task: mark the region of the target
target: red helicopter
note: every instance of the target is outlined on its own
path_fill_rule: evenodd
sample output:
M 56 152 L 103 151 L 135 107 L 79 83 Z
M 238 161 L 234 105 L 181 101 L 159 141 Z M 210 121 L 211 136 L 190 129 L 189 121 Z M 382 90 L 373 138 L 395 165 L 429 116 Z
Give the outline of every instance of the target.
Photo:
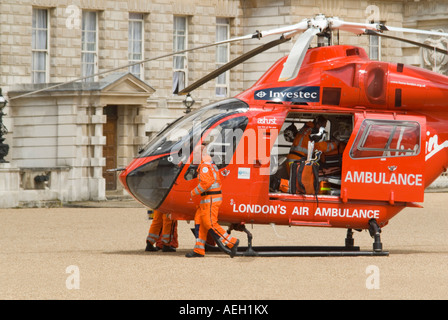
M 190 200 L 190 191 L 197 185 L 196 166 L 192 152 L 195 145 L 207 141 L 210 154 L 221 174 L 223 199 L 219 215 L 220 223 L 229 224 L 230 230 L 245 231 L 248 236 L 248 248 L 240 248 L 237 255 L 262 256 L 297 255 L 389 255 L 383 250 L 380 235 L 382 228 L 397 214 L 406 207 L 421 207 L 417 202 L 424 202 L 424 191 L 448 166 L 448 77 L 424 69 L 397 63 L 389 63 L 370 60 L 363 48 L 346 45 L 330 45 L 333 31 L 341 30 L 359 34 L 376 35 L 407 42 L 446 54 L 444 50 L 385 34 L 389 31 L 440 36 L 448 36 L 446 33 L 392 27 L 377 23 L 353 23 L 320 15 L 291 26 L 252 34 L 229 40 L 225 42 L 254 39 L 281 34 L 279 38 L 249 52 L 182 90 L 179 94 L 186 94 L 225 71 L 270 48 L 290 40 L 293 36 L 301 32 L 289 55 L 279 60 L 249 89 L 234 97 L 205 106 L 183 116 L 169 125 L 147 144 L 119 176 L 121 183 L 134 198 L 149 208 L 159 210 L 177 220 L 193 220 L 198 200 Z M 348 229 L 344 247 L 294 247 L 276 248 L 252 246 L 252 234 L 245 228 L 245 224 L 272 224 L 294 226 L 336 227 Z M 318 172 L 313 176 L 314 192 L 309 192 L 298 186 L 299 176 L 296 164 L 287 171 L 286 160 L 292 143 L 285 133 L 292 125 L 297 129 L 323 115 L 327 121 L 324 131 L 315 134 L 319 140 L 324 132 L 328 139 L 337 142 L 339 148 L 332 154 L 322 154 L 311 146 L 304 165 L 317 164 Z M 362 251 L 354 245 L 353 232 L 366 229 L 374 239 L 373 250 Z M 318 47 L 308 48 L 314 37 L 318 37 Z

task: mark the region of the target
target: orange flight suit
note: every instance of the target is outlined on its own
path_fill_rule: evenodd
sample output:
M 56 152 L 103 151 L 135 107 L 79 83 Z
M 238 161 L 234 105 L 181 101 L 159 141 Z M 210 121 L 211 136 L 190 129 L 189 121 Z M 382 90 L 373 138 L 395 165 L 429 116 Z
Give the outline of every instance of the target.
M 159 210 L 154 210 L 154 215 L 153 220 L 150 227 L 146 241 L 154 245 L 156 242 L 156 246 L 161 249 L 165 246 L 176 248 L 178 247 L 177 221 L 169 219 L 166 214 L 162 214 Z
M 207 235 L 210 230 L 216 234 L 223 245 L 228 247 L 230 249 L 237 243 L 237 239 L 228 234 L 218 223 L 218 214 L 219 208 L 222 203 L 221 182 L 218 169 L 209 155 L 202 155 L 201 163 L 197 168 L 199 183 L 191 192 L 191 196 L 201 195 L 201 199 L 199 207 L 195 215 L 195 224 L 199 226 L 199 230 L 194 248 L 194 253 L 201 255 L 205 255 L 205 246 L 207 239 Z
M 296 136 L 294 140 L 289 153 L 287 157 L 286 163 L 288 175 L 291 163 L 297 160 L 304 158 L 306 159 L 308 151 L 308 143 L 310 140 L 310 136 L 314 127 L 315 126 L 313 122 L 307 122 L 299 131 Z M 322 141 L 314 143 L 314 149 L 322 151 L 323 154 L 331 153 L 333 150 L 337 149 L 337 143 L 330 141 Z

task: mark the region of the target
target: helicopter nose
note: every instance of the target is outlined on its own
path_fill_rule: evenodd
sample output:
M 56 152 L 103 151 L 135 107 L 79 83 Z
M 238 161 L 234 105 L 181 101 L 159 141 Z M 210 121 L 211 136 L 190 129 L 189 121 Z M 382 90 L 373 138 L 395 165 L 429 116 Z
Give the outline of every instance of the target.
M 120 180 L 123 185 L 134 198 L 149 208 L 156 209 L 162 204 L 177 178 L 182 168 L 182 167 L 169 161 L 170 157 L 167 154 L 166 156 L 138 159 L 129 165 L 129 166 L 120 176 Z

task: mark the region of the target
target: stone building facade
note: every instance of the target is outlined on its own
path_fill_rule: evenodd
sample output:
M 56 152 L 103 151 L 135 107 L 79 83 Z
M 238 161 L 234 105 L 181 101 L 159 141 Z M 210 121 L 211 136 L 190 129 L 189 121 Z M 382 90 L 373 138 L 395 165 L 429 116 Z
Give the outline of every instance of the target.
M 0 164 L 0 208 L 88 200 L 105 200 L 109 190 L 124 194 L 115 174 L 106 170 L 127 165 L 150 136 L 184 113 L 183 97 L 172 92 L 184 87 L 229 61 L 271 39 L 252 40 L 216 48 L 211 47 L 184 54 L 151 61 L 128 68 L 119 68 L 129 63 L 166 55 L 175 50 L 197 47 L 219 40 L 292 24 L 320 13 L 350 21 L 380 21 L 394 26 L 448 31 L 448 2 L 432 0 L 387 0 L 366 1 L 344 0 L 86 0 L 1 0 L 0 5 L 0 86 L 9 101 L 3 123 L 8 129 L 5 142 L 11 145 L 6 164 Z M 289 52 L 293 43 L 289 42 L 253 58 L 229 71 L 225 76 L 209 82 L 192 93 L 196 108 L 238 93 L 250 87 L 270 65 Z M 363 46 L 372 58 L 421 66 L 446 74 L 448 67 L 448 58 L 388 39 L 376 39 L 339 33 L 339 43 Z M 432 39 L 422 36 L 408 35 L 412 39 L 446 48 L 448 39 Z M 98 73 L 102 74 L 41 92 L 32 93 L 39 89 Z

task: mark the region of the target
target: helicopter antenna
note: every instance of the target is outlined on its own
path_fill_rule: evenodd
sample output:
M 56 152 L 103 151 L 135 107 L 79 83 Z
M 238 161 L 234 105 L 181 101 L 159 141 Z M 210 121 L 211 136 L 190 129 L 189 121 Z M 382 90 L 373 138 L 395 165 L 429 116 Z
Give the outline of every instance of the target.
M 288 238 L 287 237 L 279 235 L 275 227 L 276 226 L 275 223 L 270 223 L 271 227 L 273 228 L 274 232 L 278 238 L 284 239 Z

